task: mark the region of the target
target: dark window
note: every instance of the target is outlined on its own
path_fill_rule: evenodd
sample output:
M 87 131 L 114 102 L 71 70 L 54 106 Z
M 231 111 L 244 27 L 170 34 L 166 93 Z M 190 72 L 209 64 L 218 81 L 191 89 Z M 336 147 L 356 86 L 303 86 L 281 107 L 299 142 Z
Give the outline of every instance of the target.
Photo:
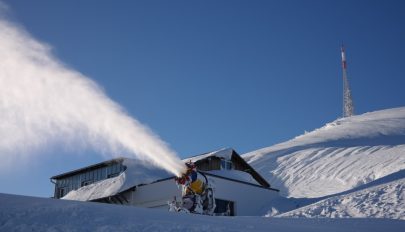
M 89 181 L 84 181 L 81 183 L 81 187 L 86 186 L 92 183 L 92 181 L 88 180 Z
M 215 199 L 216 207 L 214 213 L 218 215 L 230 216 L 234 216 L 234 202 L 232 201 L 217 199 Z
M 102 168 L 98 169 L 98 180 L 102 180 L 105 179 L 105 168 Z
M 63 188 L 59 188 L 58 191 L 59 198 L 63 197 L 65 194 L 65 189 Z
M 114 163 L 116 164 L 112 164 L 106 168 L 107 172 L 107 178 L 115 177 L 119 175 L 122 171 L 121 172 L 122 168 L 120 163 Z
M 108 175 L 108 179 L 109 178 L 115 177 L 119 175 L 119 173 L 112 173 Z
M 96 181 L 100 180 L 100 169 L 96 169 L 98 170 L 95 170 L 95 179 L 94 177 L 95 181 Z

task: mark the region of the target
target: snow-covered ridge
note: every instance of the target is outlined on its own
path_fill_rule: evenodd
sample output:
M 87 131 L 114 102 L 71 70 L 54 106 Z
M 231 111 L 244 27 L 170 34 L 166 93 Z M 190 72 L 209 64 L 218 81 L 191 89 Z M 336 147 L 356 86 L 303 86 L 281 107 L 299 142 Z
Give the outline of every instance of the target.
M 401 170 L 405 168 L 405 107 L 397 108 L 373 112 L 347 118 L 339 119 L 321 128 L 297 137 L 289 141 L 245 154 L 244 158 L 270 182 L 273 186 L 282 190 L 282 194 L 292 197 L 320 197 L 345 191 Z
M 322 127 L 311 132 L 306 133 L 286 142 L 278 144 L 251 152 L 244 155 L 244 158 L 248 160 L 252 160 L 259 157 L 258 156 L 285 149 L 290 149 L 294 147 L 308 146 L 310 145 L 319 146 L 323 144 L 326 145 L 332 144 L 344 146 L 355 145 L 390 145 L 405 144 L 405 107 L 400 107 L 398 108 L 388 109 L 379 111 L 371 112 L 346 118 L 341 118 L 329 123 Z

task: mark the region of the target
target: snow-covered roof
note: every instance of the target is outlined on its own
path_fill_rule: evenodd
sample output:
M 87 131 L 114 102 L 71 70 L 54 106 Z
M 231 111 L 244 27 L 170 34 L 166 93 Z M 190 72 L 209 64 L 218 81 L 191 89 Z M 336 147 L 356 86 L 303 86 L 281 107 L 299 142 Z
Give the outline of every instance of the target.
M 204 159 L 208 157 L 212 157 L 214 156 L 220 158 L 227 159 L 225 160 L 230 160 L 234 151 L 232 148 L 225 148 L 218 150 L 200 155 L 191 157 L 182 160 L 185 162 L 191 161 L 194 162 Z
M 121 192 L 129 189 L 135 186 L 142 184 L 148 184 L 153 182 L 157 180 L 167 178 L 173 175 L 162 169 L 150 166 L 145 164 L 138 160 L 132 159 L 124 158 L 123 163 L 127 168 L 125 171 L 118 176 L 99 181 L 89 185 L 81 187 L 79 189 L 71 191 L 61 199 L 76 200 L 85 201 L 89 201 L 115 195 Z
M 235 180 L 238 180 L 252 184 L 258 185 L 256 184 L 258 184 L 256 180 L 248 173 L 242 171 L 236 170 L 213 170 L 209 171 L 205 171 L 204 173 L 212 174 L 214 175 L 223 177 Z

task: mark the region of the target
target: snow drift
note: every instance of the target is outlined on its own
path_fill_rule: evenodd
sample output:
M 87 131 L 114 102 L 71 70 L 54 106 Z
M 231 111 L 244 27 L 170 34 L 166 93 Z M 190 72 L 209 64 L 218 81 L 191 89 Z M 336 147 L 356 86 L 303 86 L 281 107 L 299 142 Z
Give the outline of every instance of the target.
M 321 128 L 297 137 L 289 141 L 245 154 L 244 158 L 257 170 L 275 187 L 281 189 L 281 193 L 288 197 L 307 198 L 321 197 L 345 191 L 399 171 L 405 168 L 405 107 L 397 108 L 373 112 L 347 118 L 339 119 Z
M 383 218 L 400 219 L 405 220 L 405 178 L 403 178 L 398 180 L 372 187 L 346 194 L 342 194 L 337 196 L 331 197 L 313 204 L 279 215 L 279 217 L 295 217 L 318 218 L 350 218 L 354 217 L 361 218 L 369 217 L 378 218 Z

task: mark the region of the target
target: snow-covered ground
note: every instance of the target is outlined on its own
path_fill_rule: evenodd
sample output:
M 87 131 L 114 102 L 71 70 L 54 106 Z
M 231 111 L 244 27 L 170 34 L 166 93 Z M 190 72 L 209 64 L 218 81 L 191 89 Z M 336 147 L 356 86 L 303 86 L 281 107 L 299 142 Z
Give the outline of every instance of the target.
M 319 218 L 325 217 L 336 218 L 351 218 L 355 217 L 362 218 L 368 217 L 400 219 L 405 220 L 405 178 L 402 179 L 351 193 L 327 198 L 316 203 L 279 215 L 281 217 L 296 217 Z
M 373 112 L 348 118 L 339 119 L 321 128 L 297 137 L 289 141 L 245 154 L 244 158 L 270 182 L 273 187 L 281 189 L 281 194 L 287 197 L 301 199 L 292 199 L 298 207 L 304 204 L 324 200 L 313 205 L 283 215 L 286 216 L 302 216 L 315 217 L 319 216 L 334 217 L 387 217 L 404 219 L 405 215 L 404 176 L 395 175 L 405 169 L 405 107 L 397 108 Z M 385 181 L 380 181 L 381 186 L 365 186 L 365 184 L 380 180 L 390 175 L 399 177 L 396 181 L 391 183 L 389 178 Z M 363 188 L 356 192 L 351 191 L 357 188 Z M 273 212 L 278 210 L 273 208 Z
M 215 217 L 187 214 L 172 213 L 160 210 L 96 203 L 28 197 L 4 194 L 0 194 L 0 231 L 126 231 L 232 231 L 266 231 L 289 232 L 295 231 L 306 232 L 321 231 L 330 232 L 339 231 L 350 232 L 365 231 L 369 232 L 378 231 L 403 232 L 405 227 L 405 221 L 384 219 L 311 219 L 289 218 L 243 217 Z

